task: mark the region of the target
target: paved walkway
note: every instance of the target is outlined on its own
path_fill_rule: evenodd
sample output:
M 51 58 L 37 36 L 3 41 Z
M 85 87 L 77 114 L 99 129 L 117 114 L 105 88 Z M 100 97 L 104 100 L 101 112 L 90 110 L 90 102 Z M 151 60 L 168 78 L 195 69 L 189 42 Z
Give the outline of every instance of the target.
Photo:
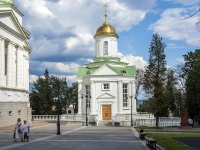
M 30 142 L 13 142 L 12 136 L 13 134 L 13 130 L 6 130 L 0 131 L 0 150 L 8 150 L 6 149 L 13 150 L 47 150 L 45 149 L 52 150 L 95 150 L 128 150 L 132 149 L 137 150 L 147 150 L 146 146 L 144 145 L 144 141 L 140 141 L 137 135 L 137 131 L 133 128 L 127 127 L 99 127 L 87 126 L 89 127 L 83 126 L 67 126 L 61 125 L 61 135 L 56 135 L 56 124 L 44 124 L 44 126 L 36 126 L 31 128 Z

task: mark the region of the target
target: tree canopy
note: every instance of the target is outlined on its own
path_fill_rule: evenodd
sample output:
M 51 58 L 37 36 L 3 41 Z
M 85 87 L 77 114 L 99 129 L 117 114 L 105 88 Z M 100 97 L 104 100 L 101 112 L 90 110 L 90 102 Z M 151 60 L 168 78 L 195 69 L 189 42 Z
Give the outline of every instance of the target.
M 78 97 L 77 99 L 78 92 L 77 88 L 77 83 L 72 83 L 72 86 L 68 86 L 66 82 L 66 79 L 61 79 L 55 76 L 49 76 L 49 72 L 46 68 L 44 75 L 44 77 L 40 77 L 34 82 L 33 83 L 32 89 L 30 93 L 30 104 L 32 108 L 33 112 L 33 114 L 42 115 L 49 115 L 56 114 L 58 106 L 60 106 L 60 113 L 64 114 L 66 113 L 66 109 L 71 105 L 75 106 L 76 109 Z M 59 100 L 60 105 L 58 105 L 58 98 Z

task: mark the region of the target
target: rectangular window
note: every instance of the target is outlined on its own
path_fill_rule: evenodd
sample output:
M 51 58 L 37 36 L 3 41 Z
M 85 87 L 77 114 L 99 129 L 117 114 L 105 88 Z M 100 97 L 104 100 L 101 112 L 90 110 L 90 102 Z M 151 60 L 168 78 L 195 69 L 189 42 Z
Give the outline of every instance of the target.
M 110 84 L 108 83 L 103 83 L 102 86 L 102 90 L 110 90 Z
M 86 97 L 87 107 L 90 108 L 90 85 L 86 85 Z
M 127 84 L 123 84 L 123 107 L 128 107 L 128 97 L 127 99 L 128 95 L 128 85 Z

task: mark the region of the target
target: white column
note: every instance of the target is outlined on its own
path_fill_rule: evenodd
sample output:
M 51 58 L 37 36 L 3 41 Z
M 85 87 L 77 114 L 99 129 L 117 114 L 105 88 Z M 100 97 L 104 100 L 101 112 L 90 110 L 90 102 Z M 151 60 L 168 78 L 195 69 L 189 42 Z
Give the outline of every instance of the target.
M 13 46 L 14 48 L 14 44 L 11 42 L 8 43 L 8 47 L 7 62 L 7 86 L 11 87 L 15 86 L 14 85 L 13 81 L 14 83 L 13 76 L 14 78 L 13 71 L 14 73 L 13 68 L 15 67 L 13 67 L 15 64 L 14 56 L 12 55 L 16 55 L 15 54 Z
M 27 88 L 26 87 L 26 56 L 24 50 L 23 52 L 23 89 Z
M 131 108 L 131 98 L 129 96 L 132 96 L 132 92 L 130 91 L 132 91 L 131 82 L 128 84 L 128 107 Z
M 29 67 L 28 69 L 29 65 L 29 61 L 28 52 L 25 51 L 24 54 L 24 89 L 28 91 L 29 89 L 28 90 L 29 79 L 29 75 L 28 71 Z
M 82 94 L 82 83 L 80 82 L 78 82 L 78 114 L 82 114 L 82 98 L 81 100 Z
M 123 111 L 123 103 L 122 90 L 122 81 L 118 81 L 118 113 L 122 113 Z
M 22 47 L 19 47 L 17 50 L 17 86 L 18 88 L 22 88 L 23 86 L 23 52 Z
M 85 114 L 86 112 L 86 99 L 87 98 L 83 97 L 82 102 L 82 114 Z M 83 83 L 82 86 L 82 94 L 84 94 L 85 96 L 86 92 L 86 87 Z
M 29 57 L 29 53 L 28 55 L 27 58 L 28 56 L 27 61 L 27 91 L 29 91 L 29 62 L 30 64 Z
M 132 80 L 131 83 L 131 91 L 132 91 L 131 95 L 135 96 L 132 98 L 133 102 L 132 105 L 133 103 L 132 109 L 135 114 L 136 112 L 136 106 L 135 93 L 136 95 L 135 88 L 135 80 Z
M 95 85 L 94 81 L 91 81 L 91 84 L 90 88 L 91 86 L 90 90 L 91 96 L 91 101 L 90 99 L 91 103 L 91 113 L 89 114 L 96 114 L 95 109 L 96 108 L 95 105 Z
M 5 79 L 4 81 L 5 77 L 4 79 L 5 73 L 5 39 L 1 37 L 0 38 L 0 86 L 4 86 L 5 84 Z
M 12 74 L 13 74 L 12 78 L 13 82 L 13 87 L 17 87 L 16 86 L 17 81 L 16 83 L 16 77 L 17 73 L 16 72 L 16 68 L 17 64 L 16 59 L 17 52 L 16 51 L 16 47 L 14 44 L 12 47 L 13 51 L 12 49 L 13 53 L 13 62 L 12 60 L 13 64 L 13 68 L 11 69 L 13 69 Z

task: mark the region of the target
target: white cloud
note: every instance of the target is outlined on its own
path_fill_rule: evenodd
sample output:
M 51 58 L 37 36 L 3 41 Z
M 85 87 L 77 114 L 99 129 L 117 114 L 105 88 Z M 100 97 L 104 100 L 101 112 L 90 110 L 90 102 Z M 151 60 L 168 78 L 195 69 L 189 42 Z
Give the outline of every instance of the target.
M 29 75 L 29 83 L 31 83 L 35 82 L 38 78 L 38 76 L 36 75 Z
M 77 79 L 76 75 L 73 75 L 69 76 L 71 75 L 67 76 L 63 76 L 55 74 L 52 74 L 52 75 L 62 79 L 62 78 L 66 78 L 67 83 L 70 85 L 72 83 L 77 81 Z M 36 75 L 30 75 L 29 78 L 29 83 L 30 83 L 34 84 L 32 83 L 37 81 L 36 80 L 40 77 Z M 39 76 L 43 78 L 45 77 L 43 76 Z
M 173 9 L 168 9 L 164 11 L 161 15 L 161 18 L 156 22 L 152 24 L 149 28 L 150 30 L 154 30 L 155 34 L 156 32 L 160 35 L 164 37 L 168 38 L 172 40 L 183 40 L 187 43 L 192 46 L 200 46 L 199 37 L 199 32 L 196 30 L 195 25 L 197 21 L 198 17 L 199 16 L 195 16 L 193 17 L 188 19 L 184 19 L 189 10 L 190 12 L 192 8 L 188 9 L 184 8 L 171 8 Z
M 32 52 L 30 56 L 30 73 L 32 74 L 31 79 L 36 75 L 43 75 L 45 69 L 48 68 L 50 74 L 70 76 L 68 80 L 74 80 L 74 76 L 76 73 L 79 64 L 85 64 L 94 57 L 95 51 L 95 42 L 93 38 L 97 29 L 104 21 L 104 11 L 103 6 L 105 2 L 109 5 L 107 11 L 109 23 L 116 28 L 117 32 L 128 31 L 132 26 L 141 22 L 145 17 L 148 12 L 152 9 L 156 2 L 156 0 L 143 0 L 142 5 L 140 1 L 136 0 L 123 0 L 125 1 L 117 0 L 75 0 L 77 1 L 69 0 L 31 0 L 15 0 L 18 9 L 25 15 L 23 19 L 23 25 L 27 30 L 31 32 L 31 36 L 30 43 L 32 47 Z
M 35 71 L 40 71 L 44 72 L 46 68 L 47 68 L 50 73 L 53 74 L 76 74 L 77 70 L 79 66 L 79 64 L 75 63 L 66 63 L 56 62 L 52 62 L 42 61 L 44 62 L 33 61 L 32 64 L 33 69 L 35 69 Z M 42 67 L 42 71 L 41 69 Z
M 129 63 L 129 65 L 134 65 L 137 67 L 135 68 L 144 69 L 145 66 L 147 66 L 147 62 L 142 58 L 144 57 L 136 56 L 131 55 L 133 54 L 124 55 L 120 53 L 118 53 L 118 57 L 122 58 L 121 59 L 121 61 Z
M 77 36 L 79 37 L 71 37 L 65 40 L 66 50 L 65 49 L 64 54 L 75 53 L 74 50 L 79 53 L 81 50 L 81 53 L 94 53 L 94 40 L 92 35 L 90 34 L 81 34 L 79 35 Z
M 22 0 L 24 1 L 20 3 L 25 9 L 29 11 L 29 14 L 39 17 L 43 18 L 54 17 L 53 13 L 48 9 L 46 5 L 47 5 L 47 2 L 44 0 L 34 0 L 30 2 L 30 0 Z

